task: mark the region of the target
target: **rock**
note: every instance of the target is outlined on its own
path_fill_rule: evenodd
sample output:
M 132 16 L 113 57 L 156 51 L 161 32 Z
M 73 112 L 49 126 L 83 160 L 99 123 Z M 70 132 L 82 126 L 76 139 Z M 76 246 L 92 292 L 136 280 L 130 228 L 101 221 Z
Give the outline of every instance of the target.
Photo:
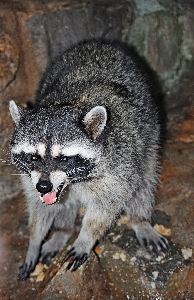
M 194 299 L 194 266 L 188 266 L 190 267 L 182 268 L 178 269 L 175 273 L 173 273 L 168 284 L 168 286 L 167 291 L 165 295 L 165 299 L 187 299 L 189 300 Z
M 11 82 L 14 80 L 18 67 L 19 61 L 19 52 L 17 46 L 14 41 L 14 39 L 4 32 L 1 32 L 0 35 L 0 90 L 4 90 L 7 86 Z
M 38 61 L 39 66 L 41 71 L 43 71 L 48 61 L 59 55 L 63 51 L 73 45 L 81 41 L 97 38 L 109 40 L 122 40 L 122 32 L 127 24 L 131 22 L 131 16 L 132 12 L 131 8 L 128 4 L 123 2 L 122 4 L 118 1 L 112 2 L 111 5 L 100 1 L 99 3 L 85 3 L 71 9 L 65 9 L 40 15 L 35 15 L 28 19 L 27 22 L 28 29 L 31 36 Z
M 108 284 L 108 279 L 106 273 L 104 273 L 98 260 L 93 253 L 92 254 L 88 261 L 86 265 L 81 266 L 76 272 L 66 272 L 67 262 L 58 270 L 56 274 L 50 282 L 49 284 L 43 292 L 42 300 L 50 299 L 48 297 L 56 297 L 56 293 L 59 299 L 63 299 L 66 297 L 69 299 L 79 299 L 81 294 L 83 299 L 88 300 L 95 296 L 94 300 L 95 299 L 109 299 L 110 291 Z M 60 262 L 63 258 L 64 252 L 59 257 L 55 266 L 60 266 Z M 48 274 L 45 275 L 48 276 Z
M 0 184 L 0 203 L 17 195 L 20 189 L 20 185 L 19 174 L 11 164 L 9 160 L 8 150 L 8 146 L 9 138 L 13 130 L 14 126 L 10 119 L 8 108 L 6 104 L 0 102 L 0 109 L 4 112 L 0 114 L 0 142 L 1 146 L 0 151 L 0 179 L 1 177 Z
M 39 300 L 58 299 L 80 299 L 80 294 L 83 300 L 114 299 L 140 299 L 149 299 L 157 295 L 161 297 L 172 293 L 171 288 L 171 282 L 176 281 L 170 274 L 176 274 L 180 269 L 185 270 L 186 266 L 192 264 L 184 258 L 181 251 L 177 246 L 170 243 L 169 250 L 166 255 L 158 256 L 152 256 L 144 249 L 139 245 L 132 231 L 128 229 L 126 225 L 121 225 L 112 229 L 110 233 L 99 245 L 101 250 L 97 256 L 93 251 L 84 265 L 74 272 L 66 271 L 67 263 L 61 265 L 62 260 L 67 250 L 67 246 L 54 258 L 50 266 L 42 274 L 42 265 L 41 270 L 42 280 L 38 280 L 40 274 L 34 271 L 31 281 L 26 282 L 27 290 L 18 291 L 11 299 L 16 299 L 20 298 L 28 293 L 32 298 L 36 294 Z M 186 288 L 190 285 L 185 283 Z M 115 236 L 119 237 L 116 240 Z M 37 270 L 40 264 L 38 264 Z
M 163 88 L 166 90 L 172 89 L 175 83 L 177 83 L 180 78 L 181 74 L 185 71 L 181 57 L 183 55 L 180 49 L 182 49 L 182 29 L 176 17 L 172 14 L 177 12 L 168 11 L 169 8 L 163 8 L 163 9 L 152 12 L 142 14 L 137 17 L 134 21 L 131 26 L 128 42 L 133 45 L 137 49 L 139 54 L 144 57 L 149 64 L 157 73 L 162 83 Z M 173 9 L 176 10 L 176 7 Z
M 178 107 L 190 104 L 191 98 L 193 99 L 192 89 L 188 87 L 189 80 L 193 86 L 193 76 L 190 78 L 186 78 L 193 72 L 194 60 L 193 47 L 194 43 L 193 24 L 193 17 L 194 7 L 188 3 L 191 1 L 179 1 L 175 5 L 175 1 L 161 1 L 153 0 L 147 1 L 135 0 L 135 17 L 129 29 L 127 39 L 128 43 L 134 47 L 137 51 L 149 64 L 152 69 L 156 71 L 156 73 L 160 80 L 162 87 L 166 94 L 165 103 L 166 111 L 168 112 Z M 187 97 L 183 97 L 184 92 L 188 94 Z
M 173 229 L 172 234 L 173 242 L 177 243 L 187 248 L 194 247 L 194 233 L 192 227 L 193 227 L 194 209 L 193 203 L 194 191 L 194 182 L 192 174 L 193 156 L 194 146 L 192 142 L 187 143 L 190 136 L 191 136 L 194 129 L 194 109 L 192 106 L 188 111 L 184 118 L 175 124 L 171 131 L 173 135 L 168 141 L 165 146 L 163 158 L 163 170 L 161 177 L 162 182 L 159 186 L 158 201 L 158 208 L 169 215 L 171 219 L 171 225 Z

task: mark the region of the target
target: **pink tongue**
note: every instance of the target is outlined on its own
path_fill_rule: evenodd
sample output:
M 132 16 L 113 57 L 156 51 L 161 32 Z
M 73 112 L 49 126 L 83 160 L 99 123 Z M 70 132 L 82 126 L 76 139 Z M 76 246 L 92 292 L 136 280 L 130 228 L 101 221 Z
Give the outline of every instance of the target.
M 50 192 L 43 195 L 43 200 L 45 203 L 50 205 L 51 204 L 55 203 L 57 199 L 56 192 L 54 191 L 55 192 Z

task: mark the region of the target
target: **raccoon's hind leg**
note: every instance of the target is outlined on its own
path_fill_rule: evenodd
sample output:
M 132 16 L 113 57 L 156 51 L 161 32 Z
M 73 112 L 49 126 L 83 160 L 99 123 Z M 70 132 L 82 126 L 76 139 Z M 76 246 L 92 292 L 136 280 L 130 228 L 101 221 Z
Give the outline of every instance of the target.
M 139 192 L 136 196 L 131 202 L 130 206 L 126 206 L 125 210 L 131 222 L 131 225 L 136 234 L 136 236 L 141 246 L 145 247 L 148 250 L 152 253 L 161 254 L 167 250 L 168 246 L 168 240 L 163 236 L 156 232 L 154 228 L 151 225 L 149 221 L 151 219 L 152 205 L 154 199 L 153 195 L 145 189 L 142 193 Z
M 77 214 L 78 208 L 77 210 L 74 206 L 67 204 L 63 207 L 65 208 L 59 212 L 56 217 L 53 225 L 54 231 L 52 237 L 42 246 L 40 260 L 43 263 L 49 265 L 51 261 L 51 260 L 67 243 L 69 239 L 72 235 L 74 231 L 75 225 L 75 221 Z
M 136 217 L 136 220 L 132 219 L 131 221 L 131 225 L 136 234 L 136 236 L 138 240 L 142 247 L 144 247 L 152 253 L 161 254 L 167 250 L 168 246 L 168 240 L 163 236 L 156 232 L 154 228 L 151 226 L 149 222 L 144 220 L 138 219 Z

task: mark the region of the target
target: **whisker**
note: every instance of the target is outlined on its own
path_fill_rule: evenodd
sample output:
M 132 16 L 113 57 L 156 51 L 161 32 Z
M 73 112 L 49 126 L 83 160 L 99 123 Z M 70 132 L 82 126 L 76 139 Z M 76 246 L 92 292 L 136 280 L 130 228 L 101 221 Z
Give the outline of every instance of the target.
M 13 176 L 26 176 L 26 174 L 10 174 Z

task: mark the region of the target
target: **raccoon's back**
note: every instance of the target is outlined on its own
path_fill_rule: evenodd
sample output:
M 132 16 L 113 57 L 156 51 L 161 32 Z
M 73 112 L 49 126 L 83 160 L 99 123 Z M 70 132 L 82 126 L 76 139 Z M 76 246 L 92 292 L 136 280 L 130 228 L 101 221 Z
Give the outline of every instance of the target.
M 147 74 L 142 71 L 136 58 L 130 53 L 119 45 L 113 45 L 109 43 L 88 42 L 78 44 L 78 45 L 66 51 L 52 63 L 48 67 L 43 76 L 38 89 L 36 98 L 37 103 L 47 105 L 56 103 L 64 103 L 78 105 L 81 99 L 87 96 L 87 102 L 94 102 L 95 95 L 97 97 L 97 106 L 101 103 L 108 106 L 112 106 L 112 101 L 111 96 L 118 96 L 124 100 L 128 99 L 129 104 L 135 104 L 139 106 L 147 106 L 151 105 L 150 100 L 150 92 Z M 95 90 L 99 90 L 99 96 L 95 94 Z M 104 86 L 104 92 L 100 91 Z
M 102 105 L 106 107 L 109 116 L 107 126 L 109 130 L 108 136 L 109 142 L 108 152 L 114 151 L 114 157 L 118 152 L 118 157 L 122 158 L 122 162 L 126 164 L 129 159 L 129 153 L 137 160 L 137 164 L 143 164 L 150 154 L 147 152 L 153 152 L 157 148 L 159 132 L 158 117 L 150 87 L 149 75 L 143 71 L 136 57 L 125 49 L 118 45 L 113 45 L 109 43 L 85 42 L 78 45 L 66 51 L 48 67 L 40 83 L 37 95 L 37 105 L 53 105 L 57 104 L 66 105 L 72 105 L 76 107 L 92 107 L 96 105 Z

